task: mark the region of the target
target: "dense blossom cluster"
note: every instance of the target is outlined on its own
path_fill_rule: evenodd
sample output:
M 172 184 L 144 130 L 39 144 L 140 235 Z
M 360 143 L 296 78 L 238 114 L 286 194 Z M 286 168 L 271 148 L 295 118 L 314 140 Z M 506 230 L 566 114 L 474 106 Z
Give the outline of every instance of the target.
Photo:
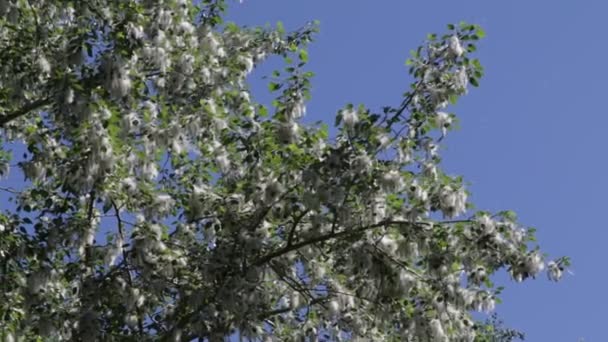
M 476 329 L 470 311 L 493 311 L 499 292 L 488 279 L 497 269 L 506 268 L 517 282 L 536 275 L 546 267 L 551 280 L 560 280 L 567 258 L 546 263 L 539 249 L 529 249 L 534 233 L 520 226 L 511 212 L 472 213 L 463 179 L 445 174 L 440 167 L 440 144 L 457 119 L 445 108 L 466 92 L 469 83 L 476 85 L 482 71 L 478 61 L 468 57 L 481 33 L 477 26 L 462 24 L 443 37 L 432 36 L 408 61 L 414 82 L 398 107 L 387 107 L 380 113 L 347 104 L 337 115 L 335 139 L 330 139 L 327 127 L 303 125 L 312 74 L 303 70 L 308 57 L 305 48 L 316 28 L 312 24 L 290 34 L 278 28 L 244 28 L 221 22 L 224 1 L 149 0 L 133 1 L 0 1 L 0 139 L 0 175 L 7 176 L 11 157 L 28 181 L 22 190 L 8 189 L 17 209 L 0 214 L 0 338 L 35 340 L 122 340 L 128 337 L 180 341 L 198 338 L 216 341 L 237 331 L 245 338 L 286 341 L 358 339 L 381 341 L 475 341 Z M 288 67 L 274 73 L 270 89 L 278 93 L 272 113 L 252 100 L 245 77 L 271 55 L 284 56 Z M 23 157 L 9 151 L 9 146 L 25 145 Z

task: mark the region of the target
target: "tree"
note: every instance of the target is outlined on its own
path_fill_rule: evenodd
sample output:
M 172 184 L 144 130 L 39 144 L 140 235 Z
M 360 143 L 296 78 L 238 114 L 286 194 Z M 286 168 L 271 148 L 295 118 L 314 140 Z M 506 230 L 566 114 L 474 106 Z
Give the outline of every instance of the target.
M 501 289 L 490 282 L 492 273 L 505 267 L 517 282 L 537 275 L 546 266 L 531 229 L 521 228 L 513 212 L 474 212 L 463 179 L 445 174 L 440 168 L 439 146 L 458 118 L 445 109 L 479 81 L 483 71 L 479 61 L 468 56 L 484 33 L 476 24 L 449 25 L 446 35 L 429 35 L 424 45 L 413 51 L 408 63 L 414 81 L 399 104 L 376 110 L 349 104 L 337 113 L 332 138 L 327 124 L 302 125 L 313 73 L 305 70 L 308 57 L 305 49 L 317 29 L 314 22 L 292 33 L 278 27 L 246 28 L 221 20 L 227 4 L 220 0 L 111 1 L 0 0 L 0 121 L 2 145 L 0 169 L 5 177 L 14 164 L 27 180 L 21 189 L 3 187 L 15 204 L 0 216 L 0 330 L 5 339 L 46 340 L 219 340 L 237 331 L 245 338 L 288 341 L 366 338 L 387 341 L 470 341 L 480 337 L 470 311 L 493 311 Z M 253 100 L 245 77 L 271 55 L 284 56 L 286 67 L 273 73 L 269 88 L 277 94 L 271 110 Z M 563 257 L 547 264 L 549 277 L 558 280 L 569 259 Z

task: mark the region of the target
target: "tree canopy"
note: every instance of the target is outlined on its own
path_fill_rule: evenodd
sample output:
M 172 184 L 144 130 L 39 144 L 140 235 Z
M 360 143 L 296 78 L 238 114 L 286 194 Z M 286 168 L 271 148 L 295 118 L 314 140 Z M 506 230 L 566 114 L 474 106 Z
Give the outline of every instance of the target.
M 502 288 L 491 283 L 491 275 L 503 268 L 518 282 L 545 271 L 552 280 L 559 280 L 569 258 L 548 261 L 535 244 L 534 230 L 521 227 L 512 211 L 494 213 L 473 210 L 463 177 L 446 174 L 441 168 L 440 146 L 458 119 L 449 109 L 471 86 L 478 86 L 484 68 L 471 54 L 484 33 L 476 24 L 448 25 L 446 34 L 430 34 L 407 61 L 412 82 L 395 104 L 378 109 L 345 103 L 331 123 L 302 124 L 314 74 L 307 70 L 307 47 L 318 28 L 314 22 L 290 33 L 282 27 L 243 27 L 223 20 L 227 4 L 220 0 L 160 0 L 118 1 L 0 0 L 0 173 L 6 178 L 12 165 L 27 180 L 20 188 L 0 188 L 12 201 L 0 216 L 0 336 L 8 340 L 101 340 L 218 341 L 236 332 L 246 339 L 268 341 L 365 340 L 386 341 L 483 341 L 486 335 L 471 315 L 473 311 L 492 312 Z M 276 96 L 270 107 L 258 103 L 252 95 L 246 77 L 270 56 L 282 56 L 285 66 L 269 75 L 268 87 Z

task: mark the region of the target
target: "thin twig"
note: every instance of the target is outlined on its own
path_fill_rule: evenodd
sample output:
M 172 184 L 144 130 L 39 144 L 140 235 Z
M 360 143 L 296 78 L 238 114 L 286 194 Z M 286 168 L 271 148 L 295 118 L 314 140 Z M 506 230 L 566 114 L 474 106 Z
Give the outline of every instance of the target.
M 3 191 L 8 192 L 14 194 L 21 194 L 21 191 L 18 191 L 12 188 L 8 187 L 0 187 L 0 191 Z

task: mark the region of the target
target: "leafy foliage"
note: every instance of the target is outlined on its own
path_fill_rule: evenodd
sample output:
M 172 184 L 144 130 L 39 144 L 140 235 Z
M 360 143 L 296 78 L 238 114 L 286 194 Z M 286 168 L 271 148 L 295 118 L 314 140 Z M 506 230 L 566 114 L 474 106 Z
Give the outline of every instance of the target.
M 306 48 L 317 29 L 315 22 L 291 33 L 282 27 L 246 28 L 222 20 L 227 4 L 220 0 L 110 1 L 0 0 L 0 138 L 0 175 L 7 175 L 12 162 L 28 180 L 22 189 L 1 188 L 11 194 L 15 209 L 0 214 L 0 329 L 5 339 L 46 340 L 218 340 L 238 331 L 247 338 L 285 341 L 350 338 L 390 341 L 469 341 L 480 338 L 469 312 L 493 310 L 500 291 L 489 279 L 494 272 L 505 267 L 517 282 L 537 275 L 545 266 L 544 257 L 534 243 L 533 231 L 521 227 L 512 212 L 473 212 L 462 177 L 445 174 L 440 167 L 439 146 L 456 122 L 456 115 L 445 110 L 472 86 L 477 86 L 484 70 L 478 60 L 469 56 L 484 33 L 476 24 L 449 25 L 447 35 L 430 35 L 424 45 L 413 51 L 407 63 L 414 81 L 398 106 L 386 106 L 379 113 L 362 105 L 348 104 L 336 114 L 336 135 L 331 139 L 327 125 L 302 125 L 313 73 L 305 70 L 309 57 Z M 283 56 L 287 67 L 274 73 L 269 87 L 276 95 L 271 110 L 253 101 L 245 77 L 271 55 Z M 550 278 L 558 280 L 569 259 L 562 258 L 548 264 Z
M 501 321 L 496 314 L 492 314 L 490 318 L 486 320 L 485 324 L 482 327 L 479 332 L 478 340 L 486 342 L 508 342 L 521 341 L 525 340 L 525 334 L 516 330 L 504 327 L 502 319 Z

